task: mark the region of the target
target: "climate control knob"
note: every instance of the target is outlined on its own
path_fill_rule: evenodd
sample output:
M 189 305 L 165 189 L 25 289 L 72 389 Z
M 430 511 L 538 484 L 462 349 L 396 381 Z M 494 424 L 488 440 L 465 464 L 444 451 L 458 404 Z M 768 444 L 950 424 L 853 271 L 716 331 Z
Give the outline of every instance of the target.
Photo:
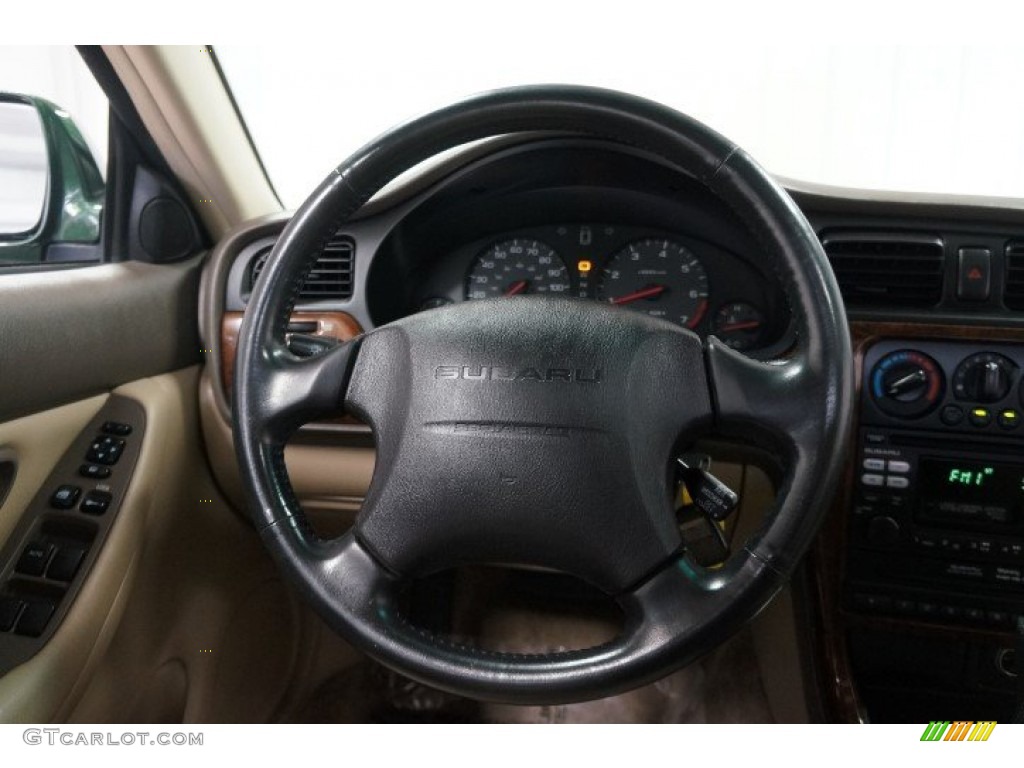
M 962 361 L 955 371 L 952 386 L 956 399 L 979 403 L 995 403 L 1006 397 L 1010 390 L 1018 368 L 1012 361 L 1001 355 L 990 352 L 983 352 L 971 356 Z
M 887 414 L 901 418 L 915 418 L 927 414 L 941 402 L 945 380 L 941 369 L 931 357 L 915 350 L 900 350 L 888 354 L 876 363 L 870 374 L 871 395 L 876 405 Z

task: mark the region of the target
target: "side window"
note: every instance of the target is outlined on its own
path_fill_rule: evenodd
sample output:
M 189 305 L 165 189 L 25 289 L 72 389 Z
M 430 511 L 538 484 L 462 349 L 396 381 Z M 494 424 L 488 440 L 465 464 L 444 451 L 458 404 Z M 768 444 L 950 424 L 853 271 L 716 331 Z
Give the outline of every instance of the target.
M 96 261 L 101 258 L 100 238 L 104 204 L 108 122 L 108 101 L 73 46 L 31 46 L 27 47 L 0 47 L 0 268 L 37 263 Z

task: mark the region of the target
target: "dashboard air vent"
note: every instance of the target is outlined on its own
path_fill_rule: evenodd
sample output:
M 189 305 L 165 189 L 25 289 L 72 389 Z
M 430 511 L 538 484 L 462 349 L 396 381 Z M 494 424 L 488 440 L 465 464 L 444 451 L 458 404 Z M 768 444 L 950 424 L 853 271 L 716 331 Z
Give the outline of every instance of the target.
M 822 244 L 834 271 L 845 302 L 851 306 L 928 307 L 937 305 L 942 298 L 944 271 L 944 248 L 941 238 L 927 235 L 851 232 L 834 232 L 823 235 Z
M 1004 296 L 1004 302 L 1007 308 L 1015 310 L 1024 310 L 1024 241 L 1015 241 L 1009 243 L 1006 248 L 1006 262 L 1007 266 Z
M 322 251 L 301 289 L 298 301 L 311 301 L 339 299 L 344 300 L 351 298 L 353 290 L 354 257 L 355 251 L 354 242 L 348 237 L 340 236 L 329 241 Z M 256 254 L 251 263 L 250 270 L 249 289 L 251 290 L 260 275 L 272 248 L 268 247 Z

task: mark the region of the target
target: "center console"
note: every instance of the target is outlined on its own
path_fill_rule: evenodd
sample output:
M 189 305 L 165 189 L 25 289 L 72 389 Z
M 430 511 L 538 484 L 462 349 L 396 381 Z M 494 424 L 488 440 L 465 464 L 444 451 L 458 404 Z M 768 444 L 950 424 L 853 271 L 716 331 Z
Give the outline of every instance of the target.
M 947 701 L 949 718 L 1005 719 L 1014 702 L 1016 667 L 1013 627 L 1024 610 L 1024 344 L 885 339 L 864 350 L 854 486 L 849 510 L 843 599 L 847 613 L 866 619 L 850 624 L 847 641 L 852 665 L 867 707 L 875 713 L 920 711 L 926 722 L 940 715 L 934 706 Z

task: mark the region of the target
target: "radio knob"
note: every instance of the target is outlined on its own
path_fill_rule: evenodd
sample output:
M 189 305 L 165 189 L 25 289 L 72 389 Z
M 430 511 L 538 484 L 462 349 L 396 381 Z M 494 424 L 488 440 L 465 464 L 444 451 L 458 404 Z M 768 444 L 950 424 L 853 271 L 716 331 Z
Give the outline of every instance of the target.
M 1014 363 L 1001 355 L 993 353 L 982 353 L 971 356 L 962 362 L 954 376 L 954 387 L 956 396 L 961 399 L 979 403 L 992 403 L 1000 401 L 1009 393 L 1016 368 Z
M 866 536 L 868 543 L 877 546 L 891 546 L 895 544 L 899 541 L 901 529 L 898 522 L 893 518 L 889 516 L 878 516 L 871 519 L 868 524 L 867 529 Z

